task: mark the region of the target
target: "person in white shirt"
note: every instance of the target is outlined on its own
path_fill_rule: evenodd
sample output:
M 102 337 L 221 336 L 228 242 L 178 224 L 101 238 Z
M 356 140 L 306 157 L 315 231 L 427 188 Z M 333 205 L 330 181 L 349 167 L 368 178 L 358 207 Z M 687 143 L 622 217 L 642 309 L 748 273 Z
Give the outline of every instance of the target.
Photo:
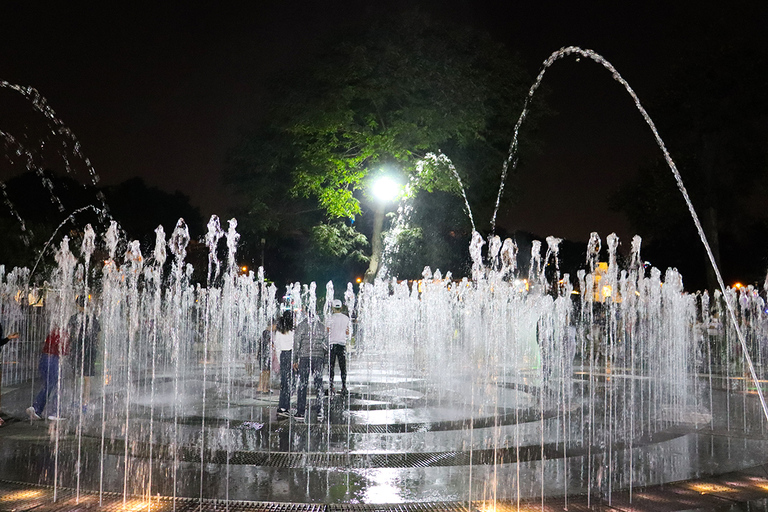
M 293 381 L 292 352 L 294 341 L 294 331 L 293 314 L 291 310 L 286 310 L 277 322 L 273 340 L 274 348 L 279 356 L 280 374 L 281 385 L 277 413 L 281 417 L 289 417 L 289 411 L 291 388 Z
M 334 394 L 334 373 L 336 358 L 338 360 L 342 384 L 342 393 L 347 394 L 346 380 L 347 376 L 346 361 L 346 343 L 349 338 L 351 330 L 350 318 L 346 314 L 342 313 L 342 302 L 337 299 L 332 302 L 333 312 L 328 322 L 330 350 L 329 380 L 330 384 L 330 393 Z

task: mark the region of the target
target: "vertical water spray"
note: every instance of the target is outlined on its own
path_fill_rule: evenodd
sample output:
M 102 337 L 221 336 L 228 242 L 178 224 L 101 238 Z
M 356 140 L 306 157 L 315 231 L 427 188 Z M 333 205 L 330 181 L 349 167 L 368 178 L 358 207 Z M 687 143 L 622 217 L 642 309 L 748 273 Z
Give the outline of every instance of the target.
M 172 470 L 173 496 L 174 500 L 173 510 L 176 508 L 178 459 L 179 451 L 179 415 L 181 408 L 179 403 L 180 393 L 180 379 L 183 363 L 181 349 L 181 334 L 183 319 L 179 316 L 172 317 L 171 336 L 171 359 L 174 371 L 173 434 L 172 447 L 174 455 Z M 170 303 L 176 312 L 181 312 L 184 300 L 183 295 L 188 282 L 184 269 L 184 259 L 186 255 L 186 248 L 190 239 L 189 233 L 186 223 L 180 218 L 169 240 L 169 246 L 174 257 L 172 269 L 171 292 Z
M 83 308 L 83 314 L 77 319 L 80 323 L 77 333 L 83 338 L 74 340 L 74 343 L 83 343 L 80 367 L 75 370 L 80 372 L 78 385 L 79 389 L 77 419 L 78 419 L 77 432 L 76 495 L 76 501 L 79 502 L 80 496 L 80 478 L 82 463 L 82 439 L 85 408 L 90 397 L 85 394 L 90 392 L 90 387 L 85 385 L 86 343 L 85 337 L 89 335 L 89 330 L 94 328 L 91 310 L 89 277 L 90 273 L 90 261 L 95 248 L 95 233 L 91 225 L 87 224 L 84 230 L 83 240 L 81 246 L 81 253 L 84 260 L 84 265 L 82 274 L 83 285 L 80 291 Z
M 66 322 L 68 318 L 74 296 L 74 291 L 72 285 L 76 263 L 76 259 L 69 249 L 69 238 L 65 236 L 62 240 L 59 251 L 56 255 L 57 268 L 53 276 L 53 283 L 59 290 L 59 300 L 52 315 L 51 330 L 56 330 L 65 346 L 67 343 L 65 329 Z M 57 370 L 56 395 L 57 399 L 52 418 L 53 423 L 54 447 L 54 488 L 53 501 L 57 500 L 59 481 L 59 450 L 63 431 L 61 418 L 63 417 L 62 411 L 63 395 L 63 373 L 60 366 Z M 57 364 L 61 365 L 61 356 L 66 353 L 66 348 L 63 354 L 60 349 Z
M 519 130 L 527 115 L 530 104 L 536 91 L 539 87 L 548 68 L 556 61 L 562 58 L 573 54 L 590 59 L 599 64 L 612 74 L 613 79 L 620 83 L 631 97 L 637 109 L 651 130 L 657 144 L 660 149 L 682 195 L 704 247 L 720 288 L 723 292 L 728 312 L 738 340 L 751 378 L 755 386 L 765 418 L 768 420 L 768 408 L 762 388 L 759 383 L 752 359 L 749 353 L 747 343 L 738 323 L 736 315 L 736 307 L 728 298 L 725 285 L 710 246 L 692 202 L 675 163 L 671 157 L 653 121 L 641 103 L 638 96 L 627 82 L 610 62 L 592 50 L 569 46 L 552 53 L 544 62 L 540 71 L 526 98 L 523 110 L 515 126 L 509 152 L 502 169 L 500 186 L 494 211 L 491 221 L 492 231 L 495 231 L 497 213 L 503 192 L 509 168 L 516 168 Z

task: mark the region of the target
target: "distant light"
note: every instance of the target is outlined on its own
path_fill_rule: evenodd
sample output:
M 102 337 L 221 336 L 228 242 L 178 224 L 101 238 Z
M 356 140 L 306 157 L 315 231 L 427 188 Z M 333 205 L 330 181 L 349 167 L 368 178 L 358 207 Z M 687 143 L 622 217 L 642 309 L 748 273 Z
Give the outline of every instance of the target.
M 360 284 L 362 282 L 362 278 L 361 277 L 357 277 L 356 279 L 356 283 Z
M 389 201 L 395 198 L 401 191 L 401 185 L 388 176 L 382 176 L 373 183 L 372 190 L 373 193 L 376 198 L 382 201 Z
M 744 285 L 739 282 L 736 283 L 732 286 L 737 289 L 741 289 Z

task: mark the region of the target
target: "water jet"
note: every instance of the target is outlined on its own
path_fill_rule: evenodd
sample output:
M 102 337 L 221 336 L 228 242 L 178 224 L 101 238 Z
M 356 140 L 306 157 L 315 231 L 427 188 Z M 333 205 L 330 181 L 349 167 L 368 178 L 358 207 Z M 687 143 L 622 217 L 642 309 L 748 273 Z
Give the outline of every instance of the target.
M 633 239 L 629 268 L 617 264 L 618 238 L 606 237 L 607 265 L 598 264 L 602 241 L 596 233 L 591 235 L 584 268 L 576 276 L 560 275 L 557 262 L 560 239 L 553 237 L 533 245 L 530 262 L 519 262 L 516 242 L 474 233 L 470 249 L 472 276 L 460 279 L 426 268 L 420 281 L 408 283 L 390 276 L 344 291 L 343 300 L 357 317 L 355 350 L 350 359 L 349 396 L 324 397 L 330 415 L 322 421 L 311 411 L 305 423 L 275 417 L 276 396 L 256 394 L 243 360 L 247 345 L 257 339 L 282 307 L 277 297 L 292 297 L 289 307 L 327 313 L 327 305 L 318 301 L 315 284 L 290 283 L 284 291 L 265 281 L 264 270 L 243 275 L 235 263 L 238 235 L 233 221 L 225 233 L 216 217 L 208 224 L 208 285 L 193 285 L 186 255 L 190 234 L 181 220 L 168 240 L 159 228 L 154 251 L 146 255 L 127 239 L 123 255 L 116 223 L 97 242 L 107 248 L 107 261 L 91 261 L 94 244 L 84 244 L 75 256 L 66 237 L 57 246 L 58 267 L 43 290 L 31 287 L 28 270 L 0 268 L 0 296 L 4 325 L 23 334 L 13 353 L 6 348 L 3 382 L 16 388 L 3 397 L 6 410 L 20 415 L 30 400 L 41 336 L 70 319 L 77 296 L 90 296 L 89 308 L 102 322 L 99 384 L 88 401 L 77 392 L 80 379 L 75 369 L 62 371 L 58 388 L 66 422 L 18 424 L 19 435 L 1 437 L 0 476 L 6 480 L 35 483 L 101 497 L 121 492 L 125 504 L 134 497 L 164 496 L 204 501 L 210 499 L 316 503 L 478 502 L 520 505 L 527 500 L 585 495 L 591 503 L 610 502 L 615 491 L 712 475 L 761 464 L 768 439 L 760 372 L 768 362 L 757 341 L 765 333 L 765 301 L 754 287 L 688 294 L 677 271 L 643 267 L 640 238 Z M 592 51 L 569 47 L 552 54 L 528 96 L 529 100 L 551 63 L 572 53 L 590 58 L 606 67 L 630 92 L 651 128 L 655 128 L 629 87 L 607 61 Z M 217 251 L 221 237 L 227 240 L 227 260 L 222 263 Z M 28 295 L 43 296 L 42 307 L 29 307 Z M 516 133 L 508 162 L 515 162 Z M 336 291 L 328 285 L 325 300 L 333 299 Z M 674 164 L 654 131 L 673 172 Z M 95 266 L 99 279 L 89 280 Z

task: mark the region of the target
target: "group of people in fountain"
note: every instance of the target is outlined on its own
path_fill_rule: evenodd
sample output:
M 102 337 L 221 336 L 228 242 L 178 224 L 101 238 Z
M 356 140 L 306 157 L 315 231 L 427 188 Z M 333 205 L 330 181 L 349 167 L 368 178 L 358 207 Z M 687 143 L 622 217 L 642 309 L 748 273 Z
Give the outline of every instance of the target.
M 352 334 L 352 323 L 348 315 L 343 312 L 343 303 L 338 299 L 332 301 L 332 313 L 324 324 L 314 312 L 286 310 L 262 333 L 257 356 L 260 371 L 257 390 L 264 393 L 270 393 L 271 370 L 279 368 L 280 384 L 279 400 L 276 414 L 278 418 L 289 418 L 292 391 L 296 390 L 297 400 L 293 418 L 299 422 L 305 421 L 310 376 L 317 395 L 318 420 L 323 420 L 325 413 L 322 403 L 324 370 L 326 362 L 329 366 L 329 395 L 335 395 L 335 366 L 338 361 L 341 377 L 341 395 L 347 397 L 346 345 Z M 75 411 L 81 408 L 83 414 L 88 412 L 92 378 L 96 373 L 96 362 L 98 355 L 98 337 L 102 327 L 86 297 L 81 296 L 76 299 L 77 311 L 69 319 L 65 327 L 54 327 L 43 342 L 38 369 L 41 386 L 26 414 L 32 422 L 46 417 L 53 422 L 65 417 L 59 398 L 64 390 L 62 372 L 69 371 L 75 378 L 74 394 L 72 402 Z M 19 336 L 14 333 L 3 339 L 0 346 Z M 66 360 L 69 366 L 62 366 Z
M 299 315 L 291 309 L 285 310 L 275 323 L 263 332 L 258 354 L 261 371 L 257 390 L 263 392 L 270 392 L 270 381 L 273 357 L 279 368 L 280 382 L 279 400 L 276 414 L 278 418 L 291 418 L 290 401 L 293 389 L 296 389 L 297 401 L 295 413 L 292 415 L 296 422 L 304 422 L 307 410 L 307 395 L 311 376 L 317 397 L 317 417 L 321 422 L 324 418 L 325 412 L 323 406 L 323 371 L 327 361 L 329 365 L 329 395 L 335 395 L 335 367 L 338 360 L 342 386 L 341 391 L 342 396 L 347 396 L 346 346 L 352 331 L 351 319 L 343 311 L 342 302 L 337 299 L 332 301 L 332 313 L 325 324 L 313 313 L 304 312 Z

